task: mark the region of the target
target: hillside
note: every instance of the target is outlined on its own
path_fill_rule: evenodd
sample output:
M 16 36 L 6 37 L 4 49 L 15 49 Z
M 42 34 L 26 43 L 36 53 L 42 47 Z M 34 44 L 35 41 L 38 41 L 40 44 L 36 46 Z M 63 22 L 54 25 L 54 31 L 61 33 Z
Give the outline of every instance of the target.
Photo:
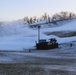
M 76 36 L 76 19 L 73 20 L 65 23 L 62 25 L 60 22 L 61 25 L 54 27 L 50 28 L 52 27 L 46 29 L 45 27 L 45 29 L 41 29 L 41 33 L 42 32 L 48 35 L 55 35 L 59 37 L 69 37 Z
M 34 28 L 30 28 L 28 24 L 26 24 L 21 20 L 17 21 L 5 23 L 2 23 L 2 27 L 0 29 L 0 50 L 22 50 L 29 49 L 33 48 L 31 49 L 35 48 L 34 45 L 35 47 L 35 43 L 38 39 L 38 30 Z M 40 31 L 40 39 L 46 39 L 48 42 L 48 39 L 52 38 L 56 38 L 58 41 L 58 43 L 64 43 L 74 41 L 76 41 L 76 37 L 75 34 L 74 35 L 74 37 L 72 36 L 69 37 L 67 35 L 69 32 L 69 34 L 73 33 L 75 33 L 76 26 L 76 19 L 74 19 L 74 20 L 62 23 L 58 23 L 60 24 L 64 24 L 62 25 L 60 25 L 52 27 L 44 27 L 40 29 L 41 33 Z M 67 37 L 65 38 L 62 37 L 65 37 L 66 35 Z M 63 36 L 64 33 L 65 36 Z M 61 36 L 62 38 L 60 38 Z
M 21 74 L 24 74 L 27 70 L 27 72 L 33 71 L 33 73 L 36 72 L 34 73 L 39 74 L 38 71 L 40 71 L 41 75 L 43 71 L 43 75 L 44 75 L 44 72 L 49 73 L 51 72 L 49 71 L 53 71 L 53 74 L 61 74 L 63 73 L 65 75 L 73 75 L 71 74 L 75 75 L 76 73 L 76 36 L 67 37 L 63 37 L 61 38 L 52 34 L 53 35 L 47 35 L 44 33 L 48 32 L 52 32 L 56 31 L 56 32 L 60 30 L 62 33 L 63 31 L 63 26 L 65 28 L 67 29 L 65 29 L 64 30 L 68 31 L 66 30 L 69 29 L 68 30 L 73 32 L 74 30 L 72 29 L 76 27 L 75 26 L 68 28 L 66 27 L 68 27 L 76 23 L 76 20 L 73 20 L 63 25 L 57 26 L 59 27 L 45 28 L 41 28 L 41 32 L 40 36 L 42 36 L 39 38 L 44 39 L 46 39 L 48 42 L 48 39 L 52 38 L 56 38 L 59 44 L 59 47 L 56 49 L 44 50 L 46 51 L 42 50 L 36 50 L 35 45 L 35 41 L 39 40 L 38 39 L 37 34 L 38 34 L 38 30 L 34 28 L 30 28 L 28 25 L 23 23 L 23 21 L 17 21 L 3 25 L 3 28 L 5 28 L 3 31 L 5 30 L 5 34 L 4 35 L 0 35 L 0 60 L 1 66 L 0 64 L 2 71 L 0 72 L 6 73 L 6 71 L 8 75 L 9 72 L 14 74 L 13 72 L 15 71 L 16 74 L 16 70 L 17 71 L 19 75 L 20 72 L 21 70 Z M 29 65 L 30 70 L 26 69 L 27 68 L 28 68 Z M 8 35 L 6 32 L 8 29 Z M 36 67 L 37 65 L 37 68 L 39 67 L 39 69 L 38 69 L 36 69 Z M 11 35 L 12 31 L 14 31 L 13 34 L 12 33 Z M 42 71 L 40 68 L 44 69 Z M 6 68 L 5 66 L 4 64 L 6 64 Z M 51 74 L 47 74 L 45 75 L 49 75 Z M 25 65 L 26 65 L 28 66 L 25 67 Z M 62 32 L 61 29 L 60 28 L 62 28 Z M 69 45 L 72 44 L 72 46 Z M 15 28 L 15 32 L 14 30 Z M 8 67 L 7 65 L 8 63 Z M 24 71 L 25 69 L 26 71 Z M 33 74 L 31 74 L 33 75 L 35 74 Z M 35 67 L 35 70 L 34 68 Z

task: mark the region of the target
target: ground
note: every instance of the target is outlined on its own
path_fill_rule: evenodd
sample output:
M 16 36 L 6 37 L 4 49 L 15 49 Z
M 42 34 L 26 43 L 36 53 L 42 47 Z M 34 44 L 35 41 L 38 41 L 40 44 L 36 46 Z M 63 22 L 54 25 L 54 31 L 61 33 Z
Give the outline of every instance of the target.
M 76 75 L 76 50 L 75 52 L 76 46 L 76 42 L 71 42 L 72 44 L 72 46 L 70 46 L 70 43 L 60 44 L 59 47 L 60 48 L 48 50 L 33 50 L 31 49 L 30 53 L 29 50 L 19 51 L 0 51 L 0 55 L 2 59 L 0 59 L 0 75 Z

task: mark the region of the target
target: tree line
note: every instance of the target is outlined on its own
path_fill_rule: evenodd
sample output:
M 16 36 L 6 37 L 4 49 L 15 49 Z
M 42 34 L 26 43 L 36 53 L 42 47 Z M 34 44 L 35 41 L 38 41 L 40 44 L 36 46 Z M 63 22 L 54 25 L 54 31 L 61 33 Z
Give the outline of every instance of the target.
M 53 21 L 56 20 L 54 21 L 58 20 L 62 21 L 65 20 L 72 19 L 76 18 L 76 14 L 71 12 L 66 12 L 62 11 L 62 12 L 54 14 L 52 17 L 46 13 L 45 13 L 39 18 L 35 17 L 37 16 L 31 17 L 30 18 L 27 16 L 23 18 L 24 22 L 30 24 L 41 21 L 46 20 L 51 20 Z

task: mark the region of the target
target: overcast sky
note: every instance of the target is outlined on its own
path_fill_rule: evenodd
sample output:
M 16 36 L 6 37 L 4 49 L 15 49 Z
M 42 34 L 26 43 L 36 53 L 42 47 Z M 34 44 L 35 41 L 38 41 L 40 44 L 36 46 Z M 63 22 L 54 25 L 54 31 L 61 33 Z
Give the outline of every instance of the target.
M 76 0 L 0 0 L 0 21 L 9 21 L 13 20 L 20 19 L 26 16 L 32 17 L 33 16 L 37 16 L 38 17 L 46 12 L 49 14 L 53 14 L 57 12 L 63 11 L 67 11 L 76 13 Z

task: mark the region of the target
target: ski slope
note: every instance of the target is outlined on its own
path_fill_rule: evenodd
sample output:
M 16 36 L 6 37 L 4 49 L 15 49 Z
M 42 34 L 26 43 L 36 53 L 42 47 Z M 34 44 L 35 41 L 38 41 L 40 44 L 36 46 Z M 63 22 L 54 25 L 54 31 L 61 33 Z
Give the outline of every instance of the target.
M 43 32 L 53 32 L 58 31 L 56 32 L 61 31 L 76 31 L 76 19 L 73 20 L 63 25 L 56 27 L 51 28 L 47 28 L 40 30 Z
M 0 50 L 12 50 L 21 51 L 27 49 L 31 49 L 35 48 L 35 43 L 38 39 L 38 30 L 36 29 L 29 28 L 28 24 L 26 24 L 21 20 L 18 21 L 5 23 L 3 23 L 0 34 Z M 56 38 L 59 44 L 60 43 L 64 43 L 74 41 L 76 41 L 76 36 L 73 37 L 61 38 L 58 37 L 53 35 L 48 36 L 43 33 L 47 32 L 62 31 L 76 31 L 76 20 L 74 20 L 70 22 L 60 26 L 51 28 L 41 28 L 40 33 L 40 39 L 46 39 L 48 42 L 48 39 L 52 38 Z

